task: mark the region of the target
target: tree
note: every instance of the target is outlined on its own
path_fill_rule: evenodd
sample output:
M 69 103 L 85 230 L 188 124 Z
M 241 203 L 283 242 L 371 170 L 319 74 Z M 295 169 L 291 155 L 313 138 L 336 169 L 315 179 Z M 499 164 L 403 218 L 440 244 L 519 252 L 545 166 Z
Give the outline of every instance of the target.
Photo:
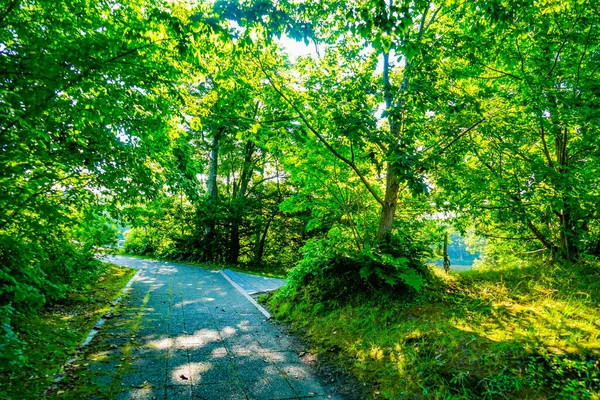
M 108 220 L 106 211 L 121 199 L 152 196 L 159 188 L 160 170 L 157 161 L 164 157 L 179 100 L 177 81 L 193 35 L 191 24 L 199 36 L 209 28 L 199 23 L 184 23 L 164 5 L 154 2 L 72 1 L 48 1 L 10 0 L 0 10 L 0 71 L 2 75 L 0 95 L 0 304 L 2 322 L 9 327 L 9 316 L 17 311 L 31 311 L 49 300 L 61 298 L 69 287 L 91 278 L 99 263 L 93 256 L 97 247 L 108 242 Z M 0 341 L 12 336 L 5 332 Z
M 521 239 L 527 242 L 536 242 L 555 255 L 571 260 L 583 252 L 598 253 L 598 159 L 597 155 L 599 122 L 597 77 L 599 68 L 597 5 L 593 2 L 578 2 L 566 4 L 554 1 L 532 4 L 524 2 L 518 7 L 508 7 L 500 1 L 487 1 L 476 6 L 465 5 L 457 8 L 453 16 L 459 23 L 447 31 L 446 43 L 447 71 L 457 86 L 477 100 L 468 104 L 463 96 L 462 111 L 454 115 L 470 113 L 476 108 L 495 115 L 492 120 L 464 137 L 452 159 L 460 162 L 439 176 L 437 183 L 447 189 L 458 209 L 473 214 L 485 235 Z

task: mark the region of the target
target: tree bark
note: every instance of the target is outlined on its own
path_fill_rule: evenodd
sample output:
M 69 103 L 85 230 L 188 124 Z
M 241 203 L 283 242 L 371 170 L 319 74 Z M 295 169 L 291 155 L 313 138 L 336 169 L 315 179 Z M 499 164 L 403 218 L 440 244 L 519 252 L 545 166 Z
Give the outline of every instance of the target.
M 254 260 L 255 263 L 260 263 L 262 260 L 264 254 L 264 250 L 267 236 L 270 225 L 278 213 L 278 210 L 275 210 L 270 216 L 261 232 L 260 229 L 257 229 L 256 238 Z
M 209 169 L 209 173 L 207 185 L 207 203 L 209 216 L 205 224 L 204 232 L 205 238 L 205 247 L 204 251 L 206 261 L 214 261 L 216 257 L 216 225 L 215 210 L 212 208 L 216 207 L 218 196 L 217 181 L 218 167 L 219 142 L 221 131 L 213 134 L 211 146 L 211 159 Z
M 390 161 L 386 162 L 386 186 L 384 200 L 382 206 L 377 237 L 377 242 L 381 242 L 389 240 L 392 230 L 398 198 L 399 186 L 398 178 L 393 171 Z M 395 105 L 392 91 L 392 87 L 389 75 L 390 64 L 389 59 L 389 51 L 383 51 L 383 69 L 382 80 L 387 116 L 389 125 L 390 137 L 396 140 L 400 137 L 401 131 L 401 121 L 403 112 L 404 100 L 400 99 Z M 427 17 L 430 7 L 428 3 L 423 12 L 417 36 L 413 39 L 419 44 L 423 35 L 428 26 L 436 19 L 437 10 L 427 25 L 426 23 Z M 408 91 L 409 83 L 409 69 L 413 62 L 405 56 L 405 64 L 404 75 L 398 93 L 400 96 Z M 393 9 L 394 0 L 389 0 L 389 4 L 385 14 L 385 18 L 389 18 Z
M 217 185 L 218 164 L 219 144 L 219 138 L 220 134 L 215 133 L 212 138 L 211 147 L 211 159 L 210 163 L 208 180 L 207 184 L 208 198 L 208 202 L 216 202 L 218 196 Z
M 248 140 L 245 147 L 244 160 L 238 188 L 234 190 L 234 197 L 241 199 L 245 198 L 252 175 L 253 166 L 252 159 L 255 149 L 254 142 Z M 239 260 L 240 250 L 240 226 L 244 217 L 241 216 L 234 218 L 231 224 L 231 231 L 228 261 L 233 264 L 237 264 Z
M 390 163 L 388 161 L 386 169 L 386 188 L 384 200 L 381 210 L 377 239 L 378 242 L 389 240 L 393 226 L 397 203 L 399 188 L 399 184 L 397 176 L 392 171 Z
M 386 184 L 385 193 L 381 210 L 377 239 L 379 243 L 389 240 L 393 226 L 397 203 L 398 198 L 399 186 L 398 178 L 393 171 L 390 161 L 386 162 Z M 391 91 L 391 85 L 389 77 L 389 52 L 383 53 L 383 81 L 384 95 L 388 117 L 389 128 L 391 137 L 396 138 L 400 137 L 400 125 L 391 114 L 393 106 L 393 97 Z M 408 85 L 408 77 L 404 76 L 401 91 L 405 90 Z
M 444 237 L 443 250 L 443 267 L 446 272 L 448 272 L 450 268 L 450 259 L 448 255 L 448 233 L 445 233 Z

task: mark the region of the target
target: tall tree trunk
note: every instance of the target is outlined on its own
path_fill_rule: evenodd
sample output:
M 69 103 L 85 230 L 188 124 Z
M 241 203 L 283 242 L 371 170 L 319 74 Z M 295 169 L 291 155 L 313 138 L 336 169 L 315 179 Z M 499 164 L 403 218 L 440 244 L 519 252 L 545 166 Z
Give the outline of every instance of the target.
M 234 189 L 234 197 L 241 199 L 245 198 L 252 175 L 253 169 L 252 159 L 255 149 L 254 143 L 249 140 L 246 143 L 244 157 L 244 161 L 238 187 Z M 240 226 L 243 220 L 243 215 L 238 212 L 238 213 L 231 223 L 231 234 L 229 247 L 228 262 L 233 264 L 237 264 L 239 260 L 240 250 Z
M 399 189 L 399 183 L 398 178 L 393 171 L 391 163 L 387 161 L 386 166 L 386 185 L 384 201 L 383 201 L 377 237 L 378 242 L 382 242 L 388 240 L 391 234 L 397 205 Z M 390 133 L 391 138 L 398 140 L 401 134 L 401 126 L 400 122 L 403 117 L 404 100 L 401 98 L 395 105 L 389 74 L 390 65 L 389 58 L 389 51 L 383 51 L 383 68 L 382 81 L 387 115 Z M 404 70 L 404 75 L 398 93 L 400 97 L 407 92 L 409 85 L 409 70 L 413 62 L 404 55 L 406 64 Z M 426 29 L 426 21 L 430 6 L 428 3 L 423 12 L 417 36 L 413 39 L 419 44 Z M 385 19 L 389 18 L 394 8 L 394 0 L 389 0 L 389 4 L 386 6 Z M 437 10 L 428 22 L 431 24 L 437 15 Z
M 445 233 L 444 237 L 443 250 L 443 267 L 446 272 L 448 272 L 450 268 L 450 259 L 448 255 L 448 233 Z
M 384 204 L 382 205 L 379 223 L 377 238 L 378 242 L 380 242 L 388 240 L 392 230 L 397 204 L 399 188 L 399 184 L 397 176 L 393 173 L 389 162 L 387 163 L 386 180 L 386 187 L 384 200 Z
M 218 194 L 217 184 L 218 166 L 219 142 L 221 132 L 213 134 L 211 146 L 211 159 L 209 169 L 209 173 L 207 185 L 207 202 L 209 217 L 206 222 L 204 230 L 205 240 L 205 247 L 204 251 L 206 260 L 211 261 L 216 260 L 216 217 L 215 208 L 217 204 Z
M 256 236 L 257 241 L 255 244 L 255 248 L 254 263 L 261 263 L 264 253 L 265 246 L 266 242 L 266 239 L 270 225 L 278 213 L 278 210 L 275 210 L 271 215 L 267 221 L 262 231 L 258 230 L 257 233 L 257 238 Z
M 219 139 L 220 133 L 215 133 L 212 138 L 211 147 L 211 159 L 210 163 L 208 180 L 207 184 L 208 198 L 208 202 L 212 203 L 216 202 L 218 196 L 217 185 L 218 163 L 219 145 Z
M 564 194 L 562 198 L 562 209 L 556 212 L 559 222 L 560 247 L 564 257 L 569 260 L 574 260 L 577 250 L 575 245 L 576 240 L 572 222 L 572 209 L 571 198 L 569 194 L 572 188 L 567 175 L 569 159 L 568 154 L 568 132 L 566 128 L 562 129 L 558 125 L 554 131 L 555 136 L 556 156 L 557 171 L 559 174 L 560 180 L 556 183 Z
M 237 264 L 239 260 L 240 250 L 240 225 L 238 221 L 233 221 L 231 225 L 231 233 L 229 250 L 228 259 L 227 261 L 232 264 Z
M 574 229 L 572 214 L 579 206 L 572 204 L 570 194 L 573 190 L 570 180 L 569 173 L 569 163 L 568 144 L 569 140 L 568 129 L 562 120 L 558 106 L 559 102 L 554 93 L 548 94 L 548 106 L 550 113 L 550 127 L 554 137 L 555 149 L 555 162 L 549 161 L 550 166 L 554 166 L 558 174 L 553 183 L 556 189 L 563 194 L 562 201 L 562 206 L 560 210 L 554 210 L 554 213 L 558 219 L 560 241 L 559 246 L 561 255 L 568 260 L 573 260 L 577 254 L 577 234 Z M 556 60 L 552 55 L 551 49 L 545 48 L 544 50 L 548 57 L 547 61 L 548 65 L 555 65 Z M 547 158 L 550 158 L 546 144 L 544 140 L 544 146 Z M 550 71 L 548 78 L 553 78 L 552 74 L 554 67 Z
M 568 144 L 569 140 L 568 129 L 562 125 L 556 99 L 555 96 L 550 96 L 550 106 L 552 130 L 554 136 L 555 150 L 555 169 L 559 175 L 554 182 L 556 189 L 563 193 L 562 200 L 562 206 L 560 210 L 553 210 L 558 219 L 560 240 L 559 245 L 562 256 L 568 260 L 572 260 L 576 257 L 577 249 L 577 240 L 572 220 L 573 208 L 572 200 L 570 194 L 573 189 L 570 182 L 569 171 L 569 163 Z
M 397 203 L 398 198 L 399 186 L 398 178 L 393 171 L 391 163 L 388 161 L 386 164 L 386 184 L 384 200 L 382 205 L 377 236 L 377 241 L 381 242 L 389 240 L 393 226 Z M 386 106 L 386 110 L 388 113 L 388 120 L 391 137 L 396 138 L 400 137 L 400 124 L 391 116 L 393 105 L 393 97 L 391 91 L 391 85 L 389 77 L 389 52 L 383 53 L 383 80 L 384 94 Z M 405 75 L 402 85 L 401 90 L 405 89 L 408 84 L 408 79 Z

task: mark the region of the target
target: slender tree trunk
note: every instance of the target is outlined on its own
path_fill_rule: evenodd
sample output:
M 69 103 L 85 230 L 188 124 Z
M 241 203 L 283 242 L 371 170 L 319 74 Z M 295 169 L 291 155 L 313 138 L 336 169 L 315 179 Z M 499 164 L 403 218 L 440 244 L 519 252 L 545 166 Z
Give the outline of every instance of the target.
M 553 182 L 556 189 L 564 194 L 562 198 L 562 206 L 560 210 L 553 210 L 558 219 L 560 240 L 559 245 L 561 255 L 568 260 L 573 260 L 577 255 L 577 234 L 574 228 L 572 214 L 579 208 L 578 204 L 573 204 L 570 194 L 573 190 L 568 171 L 569 161 L 568 147 L 569 139 L 568 129 L 562 121 L 558 105 L 558 100 L 554 94 L 549 94 L 549 104 L 551 129 L 554 136 L 555 150 L 555 162 L 549 161 L 549 165 L 554 166 L 558 175 Z M 548 59 L 548 64 L 552 65 L 556 62 L 550 55 L 549 49 L 545 49 Z M 541 137 L 544 141 L 545 150 L 548 160 L 549 156 L 544 137 Z
M 239 260 L 240 250 L 240 225 L 238 221 L 234 221 L 231 226 L 231 232 L 229 253 L 228 262 L 233 264 L 237 264 Z
M 255 248 L 255 255 L 254 259 L 255 263 L 260 263 L 263 257 L 266 241 L 267 236 L 270 225 L 276 216 L 279 210 L 275 210 L 267 221 L 267 222 L 262 231 L 263 232 L 257 231 L 257 242 Z
M 214 134 L 212 138 L 211 149 L 211 159 L 210 163 L 208 180 L 207 185 L 208 197 L 208 201 L 213 203 L 216 202 L 218 196 L 217 187 L 218 162 L 219 146 L 219 134 Z
M 450 259 L 448 255 L 448 233 L 445 233 L 444 237 L 443 250 L 443 266 L 445 271 L 448 272 L 450 268 Z
M 397 205 L 399 189 L 399 184 L 398 177 L 394 174 L 390 161 L 386 165 L 386 187 L 384 201 L 383 201 L 377 237 L 378 242 L 382 242 L 388 240 L 391 234 Z M 390 81 L 389 72 L 390 65 L 389 58 L 389 51 L 383 53 L 383 68 L 382 81 L 386 108 L 390 132 L 390 136 L 396 140 L 400 138 L 401 132 L 401 121 L 403 117 L 404 101 L 402 98 L 394 104 L 394 97 L 392 93 L 392 86 Z M 409 68 L 412 64 L 412 60 L 408 59 L 405 54 L 405 61 L 404 76 L 398 91 L 398 95 L 401 96 L 407 92 L 409 85 Z M 430 6 L 428 3 L 423 12 L 418 33 L 414 40 L 419 44 L 426 29 L 426 21 Z M 386 7 L 385 18 L 389 18 L 394 8 L 394 0 L 389 0 L 389 4 Z M 435 19 L 437 12 L 430 18 L 429 25 Z
M 392 230 L 397 204 L 399 188 L 399 184 L 397 176 L 393 173 L 389 162 L 387 163 L 386 180 L 386 188 L 384 202 L 381 211 L 377 239 L 380 242 L 388 240 Z
M 252 159 L 255 149 L 254 142 L 248 140 L 245 147 L 244 160 L 238 188 L 234 190 L 234 197 L 241 199 L 245 198 L 252 175 L 253 169 Z M 231 223 L 231 233 L 229 249 L 228 262 L 235 264 L 237 264 L 239 260 L 240 250 L 240 226 L 243 221 L 243 215 L 237 209 L 238 213 Z
M 218 196 L 217 183 L 219 146 L 220 132 L 214 134 L 212 138 L 211 149 L 211 157 L 207 187 L 208 194 L 207 202 L 209 217 L 204 228 L 205 242 L 205 259 L 211 261 L 215 260 L 216 256 L 216 220 L 214 206 L 216 208 Z
M 398 178 L 393 171 L 391 163 L 388 161 L 386 164 L 386 186 L 384 199 L 381 211 L 377 236 L 377 241 L 381 242 L 389 240 L 393 226 L 398 197 L 399 187 L 399 183 Z M 384 94 L 386 105 L 386 109 L 388 113 L 392 113 L 393 103 L 393 99 L 391 91 L 391 85 L 389 77 L 389 53 L 383 53 L 383 80 Z M 392 117 L 388 115 L 388 120 L 391 137 L 396 138 L 400 137 L 400 124 Z M 408 85 L 408 79 L 405 75 L 401 90 Z
M 559 219 L 560 239 L 560 246 L 564 256 L 567 260 L 573 260 L 576 256 L 577 251 L 575 234 L 572 222 L 573 205 L 571 203 L 572 200 L 569 194 L 573 189 L 568 176 L 568 166 L 569 162 L 568 149 L 568 132 L 567 128 L 561 129 L 559 126 L 555 131 L 556 161 L 560 180 L 557 185 L 562 186 L 561 191 L 565 194 L 562 199 L 562 208 L 557 214 Z

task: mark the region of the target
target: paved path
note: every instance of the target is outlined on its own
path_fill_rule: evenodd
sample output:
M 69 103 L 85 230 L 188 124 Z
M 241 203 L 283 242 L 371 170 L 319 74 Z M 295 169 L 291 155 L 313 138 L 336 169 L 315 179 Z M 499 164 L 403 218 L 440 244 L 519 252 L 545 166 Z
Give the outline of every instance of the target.
M 172 263 L 136 259 L 118 256 L 109 260 L 117 264 L 138 268 L 142 270 L 114 317 L 108 320 L 99 333 L 65 379 L 59 398 L 112 399 L 252 399 L 262 400 L 311 398 L 324 399 L 340 399 L 318 382 L 291 347 L 291 340 L 268 320 L 218 272 Z
M 239 272 L 235 272 L 229 269 L 225 269 L 221 272 L 225 274 L 249 294 L 253 294 L 271 291 L 279 288 L 285 285 L 285 279 L 267 277 L 255 275 Z

